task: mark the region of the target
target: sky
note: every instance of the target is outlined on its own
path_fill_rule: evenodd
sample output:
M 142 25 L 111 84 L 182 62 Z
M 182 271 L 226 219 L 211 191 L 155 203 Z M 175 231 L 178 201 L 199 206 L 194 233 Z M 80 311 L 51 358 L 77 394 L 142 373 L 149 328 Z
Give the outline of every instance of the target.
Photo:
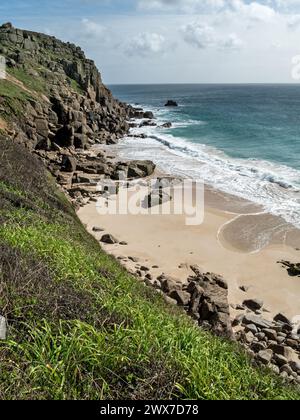
M 101 72 L 104 82 L 108 84 L 163 83 L 300 83 L 300 0 L 106 0 L 1 0 L 0 5 L 1 22 L 10 21 L 16 27 L 47 33 L 63 40 L 73 42 L 81 46 L 89 57 L 95 61 Z

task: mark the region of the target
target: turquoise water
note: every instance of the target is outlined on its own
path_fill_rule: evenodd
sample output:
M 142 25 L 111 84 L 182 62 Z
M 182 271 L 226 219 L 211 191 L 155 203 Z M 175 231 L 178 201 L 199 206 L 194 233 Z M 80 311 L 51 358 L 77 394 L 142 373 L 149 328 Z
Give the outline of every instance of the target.
M 295 224 L 300 225 L 300 167 L 299 163 L 300 151 L 300 85 L 138 85 L 134 86 L 111 86 L 113 94 L 121 100 L 151 110 L 155 113 L 158 123 L 168 121 L 173 123 L 172 129 L 150 128 L 134 130 L 146 132 L 147 140 L 135 139 L 124 139 L 123 154 L 129 157 L 151 158 L 164 168 L 194 177 L 200 177 L 208 183 L 221 190 L 232 193 L 265 206 L 266 210 L 282 216 Z M 165 108 L 164 104 L 169 99 L 175 99 L 179 104 L 179 108 Z

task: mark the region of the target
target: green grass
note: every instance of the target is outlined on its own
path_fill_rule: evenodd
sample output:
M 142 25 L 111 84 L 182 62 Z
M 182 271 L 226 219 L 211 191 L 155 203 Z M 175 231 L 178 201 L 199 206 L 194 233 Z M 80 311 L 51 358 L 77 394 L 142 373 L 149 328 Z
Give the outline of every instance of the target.
M 85 94 L 84 93 L 84 91 L 77 81 L 71 78 L 68 78 L 71 88 L 76 92 L 81 95 Z
M 46 93 L 47 91 L 47 84 L 46 79 L 41 76 L 42 75 L 36 76 L 29 75 L 26 69 L 20 68 L 9 68 L 8 71 L 9 73 L 24 84 L 24 86 L 33 91 L 39 93 Z
M 0 344 L 0 399 L 7 399 L 119 399 L 149 399 L 153 398 L 214 399 L 300 399 L 300 391 L 286 386 L 268 371 L 254 369 L 247 357 L 236 345 L 215 337 L 201 330 L 178 308 L 167 305 L 159 294 L 141 284 L 121 267 L 117 261 L 103 252 L 96 241 L 86 232 L 68 203 L 44 172 L 40 163 L 24 151 L 0 139 L 0 158 L 2 146 L 2 176 L 5 187 L 0 192 L 0 244 L 1 248 L 0 271 L 0 304 L 9 322 L 9 340 Z M 20 167 L 27 155 L 24 171 L 16 172 L 11 182 L 11 188 L 7 187 L 14 165 Z
M 27 92 L 23 90 L 19 87 L 13 83 L 7 80 L 0 80 L 0 96 L 5 100 L 2 102 L 2 106 L 6 111 L 0 111 L 1 116 L 5 119 L 13 117 L 22 117 L 24 113 L 24 109 L 27 100 L 33 97 Z

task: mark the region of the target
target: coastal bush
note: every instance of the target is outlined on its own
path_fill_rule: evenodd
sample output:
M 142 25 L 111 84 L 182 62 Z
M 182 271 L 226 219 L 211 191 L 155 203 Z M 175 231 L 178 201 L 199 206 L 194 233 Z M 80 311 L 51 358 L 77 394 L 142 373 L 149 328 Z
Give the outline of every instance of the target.
M 211 399 L 300 399 L 300 390 L 282 384 L 280 379 L 266 370 L 254 368 L 245 353 L 235 345 L 201 330 L 178 308 L 166 304 L 161 295 L 141 284 L 124 270 L 114 258 L 104 253 L 95 239 L 86 232 L 69 203 L 39 161 L 23 148 L 6 139 L 0 137 L 0 314 L 6 317 L 9 326 L 7 340 L 0 343 L 0 399 Z

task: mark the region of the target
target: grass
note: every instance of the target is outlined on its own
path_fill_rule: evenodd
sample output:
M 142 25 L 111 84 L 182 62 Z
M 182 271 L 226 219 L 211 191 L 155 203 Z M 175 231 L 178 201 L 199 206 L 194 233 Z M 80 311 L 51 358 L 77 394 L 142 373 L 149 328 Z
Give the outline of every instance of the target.
M 77 81 L 71 78 L 68 78 L 71 88 L 77 93 L 81 95 L 85 94 L 83 89 Z
M 22 117 L 24 113 L 24 109 L 27 100 L 31 98 L 31 95 L 13 83 L 7 80 L 0 80 L 0 98 L 3 98 L 1 103 L 2 107 L 6 111 L 0 111 L 1 116 L 3 116 L 5 120 L 11 117 Z
M 37 76 L 33 76 L 30 74 L 23 68 L 17 67 L 19 68 L 9 68 L 8 70 L 9 74 L 10 74 L 23 83 L 25 87 L 38 93 L 46 93 L 47 91 L 47 84 L 46 79 L 41 76 L 42 75 Z
M 117 261 L 103 252 L 96 241 L 86 232 L 63 195 L 57 189 L 40 162 L 19 146 L 0 137 L 0 253 L 0 296 L 1 314 L 7 317 L 9 325 L 8 340 L 0 344 L 0 399 L 177 399 L 252 399 L 300 399 L 300 390 L 286 386 L 268 371 L 255 369 L 246 356 L 236 345 L 215 337 L 199 329 L 180 309 L 167 305 L 160 295 L 142 285 L 119 265 Z

